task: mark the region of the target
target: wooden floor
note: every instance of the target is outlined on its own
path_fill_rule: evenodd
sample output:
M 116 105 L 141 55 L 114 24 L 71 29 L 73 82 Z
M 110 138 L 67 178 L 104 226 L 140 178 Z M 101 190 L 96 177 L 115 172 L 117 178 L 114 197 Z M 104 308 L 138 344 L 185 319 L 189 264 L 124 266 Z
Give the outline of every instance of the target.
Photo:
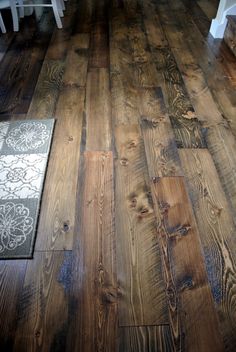
M 51 12 L 46 12 L 36 24 L 34 17 L 25 18 L 20 24 L 21 30 L 18 34 L 10 33 L 0 37 L 0 120 L 53 118 L 57 119 L 44 191 L 33 260 L 12 260 L 0 261 L 0 339 L 1 351 L 86 352 L 170 352 L 174 351 L 201 352 L 236 351 L 236 60 L 223 41 L 213 39 L 208 33 L 211 19 L 215 16 L 218 4 L 217 0 L 70 0 L 65 14 L 63 30 L 56 30 Z

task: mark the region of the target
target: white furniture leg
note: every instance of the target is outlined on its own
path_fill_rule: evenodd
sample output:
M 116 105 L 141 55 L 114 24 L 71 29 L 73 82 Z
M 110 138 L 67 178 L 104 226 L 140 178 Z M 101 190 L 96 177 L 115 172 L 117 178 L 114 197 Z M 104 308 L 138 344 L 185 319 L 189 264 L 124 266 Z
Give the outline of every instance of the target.
M 56 0 L 57 4 L 58 14 L 59 12 L 60 17 L 64 17 L 63 9 L 62 4 L 62 1 L 63 3 L 64 6 L 64 2 L 63 1 L 60 0 Z
M 62 28 L 62 23 L 60 17 L 59 10 L 58 12 L 57 0 L 52 0 L 52 5 L 55 18 L 56 22 L 58 28 Z
M 15 32 L 19 31 L 19 21 L 17 11 L 14 0 L 11 0 L 9 1 L 10 3 L 11 10 L 13 22 L 13 29 Z
M 61 7 L 62 11 L 65 11 L 65 7 L 64 0 L 59 0 L 60 4 L 60 9 Z
M 23 0 L 18 0 L 19 8 L 19 14 L 20 18 L 24 18 L 24 11 L 23 4 Z
M 2 33 L 6 33 L 6 29 L 2 18 L 1 11 L 0 14 L 0 26 Z

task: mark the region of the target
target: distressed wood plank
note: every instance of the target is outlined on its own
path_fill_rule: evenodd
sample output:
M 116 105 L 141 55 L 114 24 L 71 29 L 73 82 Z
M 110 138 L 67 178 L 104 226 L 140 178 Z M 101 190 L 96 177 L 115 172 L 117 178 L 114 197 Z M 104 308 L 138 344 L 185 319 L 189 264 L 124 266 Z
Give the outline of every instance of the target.
M 236 45 L 235 41 L 236 27 L 236 16 L 227 16 L 227 20 L 228 20 L 226 28 L 224 34 L 224 40 L 236 58 Z
M 232 212 L 233 210 L 234 219 L 236 219 L 236 175 L 234 171 L 236 168 L 236 155 L 235 153 L 236 143 L 235 139 L 232 134 L 230 129 L 224 126 L 217 126 L 208 129 L 207 131 L 206 138 L 208 146 L 208 149 L 211 154 L 215 164 L 218 173 L 225 192 L 227 196 L 231 206 Z
M 106 22 L 98 22 L 94 24 L 91 34 L 90 54 L 89 67 L 92 68 L 108 68 L 109 64 L 109 46 L 108 31 L 108 27 Z
M 171 49 L 166 40 L 165 34 L 162 29 L 160 21 L 157 15 L 157 10 L 156 5 L 149 1 L 143 5 L 144 14 L 148 15 L 149 21 L 145 20 L 147 24 L 153 21 L 158 28 L 159 26 L 160 39 L 154 37 L 147 27 L 147 37 L 151 46 L 152 58 L 156 65 L 157 70 L 159 73 L 158 84 L 162 89 L 167 107 L 171 123 L 174 131 L 176 142 L 178 147 L 193 148 L 201 148 L 205 146 L 205 142 L 200 119 L 195 112 L 190 100 L 176 62 L 172 53 Z
M 89 43 L 90 38 L 88 33 L 84 34 L 78 33 L 71 37 L 69 48 L 66 59 L 65 64 L 65 72 L 63 78 L 63 83 L 66 85 L 70 85 L 74 84 L 78 86 L 85 87 L 86 83 L 87 73 L 88 61 L 89 57 L 88 53 Z
M 134 73 L 134 84 L 140 87 L 154 87 L 157 85 L 158 79 L 156 68 L 151 56 L 151 52 L 149 47 L 143 23 L 143 18 L 140 6 L 137 5 L 134 12 L 128 8 L 126 12 L 126 16 L 128 25 L 128 36 L 132 50 L 133 61 Z
M 27 114 L 27 118 L 32 119 L 41 119 L 55 116 L 55 110 L 56 104 L 58 97 L 64 71 L 64 63 L 59 60 L 49 60 L 45 59 L 44 63 L 41 71 L 39 77 L 31 103 Z
M 191 198 L 197 222 L 204 254 L 208 276 L 213 296 L 217 309 L 220 322 L 220 328 L 224 339 L 225 349 L 228 351 L 232 350 L 236 344 L 236 327 L 235 320 L 236 316 L 235 312 L 232 308 L 236 303 L 236 255 L 234 249 L 236 246 L 236 237 L 235 239 L 236 228 L 230 210 L 211 156 L 207 150 L 180 150 L 180 156 L 187 179 Z
M 109 86 L 109 74 L 108 70 L 104 68 L 105 69 L 91 69 L 88 74 L 86 89 L 86 149 L 95 151 L 98 150 L 105 151 L 110 150 L 111 146 L 111 106 Z
M 62 19 L 63 28 L 60 30 L 56 27 L 53 33 L 51 41 L 49 47 L 47 51 L 46 58 L 49 60 L 59 60 L 64 61 L 69 47 L 71 34 L 76 20 L 77 18 L 77 13 L 79 10 L 77 1 L 73 0 L 67 3 L 66 10 Z
M 97 2 L 95 1 L 93 5 L 93 22 L 91 30 L 90 53 L 89 68 L 109 68 L 109 36 L 108 15 L 109 9 L 107 0 L 101 0 Z
M 132 51 L 130 43 L 128 39 L 128 29 L 123 10 L 114 6 L 113 5 L 110 27 L 111 28 L 110 35 L 110 68 L 111 86 L 112 108 L 112 117 L 115 124 L 129 124 L 138 123 L 139 119 L 139 112 L 137 98 L 138 100 L 138 95 L 137 88 L 133 86 L 134 69 L 132 64 L 133 62 Z
M 210 27 L 210 21 L 209 19 L 202 9 L 200 5 L 199 7 L 198 1 L 188 0 L 181 0 L 182 3 L 184 3 L 185 7 L 201 33 L 204 37 L 207 37 Z
M 131 327 L 125 327 L 119 328 L 119 352 L 167 352 L 174 351 L 174 347 L 171 338 L 170 329 L 168 325 L 163 326 L 153 326 Z
M 77 2 L 78 6 L 78 10 L 76 16 L 76 22 L 74 27 L 74 31 L 77 33 L 90 33 L 93 20 L 93 12 L 94 0 L 85 0 L 87 1 L 82 0 L 78 0 Z
M 202 0 L 198 0 L 197 2 L 199 6 L 200 6 L 202 10 L 210 21 L 215 18 L 217 13 L 218 5 L 217 5 L 211 2 L 213 1 Z
M 14 338 L 17 322 L 17 313 L 19 306 L 19 299 L 20 295 L 23 285 L 26 266 L 27 260 L 5 260 L 0 262 L 0 346 L 2 351 L 11 351 L 14 343 Z
M 185 40 L 194 56 L 198 58 L 198 63 L 204 73 L 206 80 L 215 100 L 219 106 L 224 116 L 227 120 L 235 136 L 236 136 L 236 118 L 235 120 L 236 112 L 236 96 L 234 86 L 231 80 L 225 73 L 223 62 L 222 64 L 220 60 L 217 60 L 211 49 L 209 42 L 203 38 L 187 12 L 184 18 L 184 27 L 183 24 L 183 15 L 181 14 L 183 11 L 183 4 L 178 0 L 175 1 L 168 4 L 172 6 L 166 11 L 173 14 L 174 22 L 173 23 L 180 27 L 184 34 Z
M 42 64 L 52 33 L 53 27 L 51 23 L 48 23 L 48 16 L 50 20 L 51 18 L 50 14 L 46 14 L 38 24 L 38 29 L 35 20 L 31 19 L 26 24 L 20 31 L 18 35 L 14 35 L 14 39 L 2 61 L 1 60 L 0 75 L 1 86 L 0 91 L 0 113 L 10 113 L 14 114 L 21 113 L 27 113 L 28 108 L 30 103 Z
M 61 93 L 58 102 L 56 112 L 57 120 L 53 137 L 53 141 L 47 173 L 43 196 L 37 236 L 36 245 L 36 250 L 49 250 L 72 249 L 76 211 L 76 194 L 78 178 L 78 171 L 80 155 L 80 145 L 82 130 L 82 126 L 84 103 L 85 94 L 84 89 L 80 89 L 73 87 L 66 87 Z
M 159 247 L 156 239 L 155 218 L 154 218 L 152 201 L 148 184 L 148 176 L 143 143 L 138 125 L 124 125 L 116 128 L 115 133 L 115 140 L 118 159 L 117 157 L 115 168 L 116 173 L 115 186 L 116 208 L 116 237 L 118 278 L 120 294 L 119 307 L 119 325 L 124 326 L 149 325 L 168 323 L 164 285 L 162 277 Z
M 70 284 L 71 268 L 71 256 L 69 252 L 65 253 L 61 252 L 40 252 L 34 254 L 34 259 L 28 262 L 24 284 L 19 304 L 20 307 L 17 328 L 15 334 L 15 342 L 13 351 L 43 351 L 56 350 L 60 349 L 64 350 L 68 320 L 68 292 Z
M 67 14 L 63 20 L 63 29 L 59 31 L 57 28 L 54 30 L 44 61 L 30 106 L 28 111 L 27 118 L 31 119 L 34 118 L 41 119 L 54 116 L 57 101 L 62 85 L 62 79 L 65 68 L 65 62 L 67 51 L 69 46 L 72 29 L 77 11 L 76 10 L 77 6 L 76 1 L 73 1 L 68 4 L 67 10 Z
M 158 23 L 165 30 L 165 34 L 172 49 L 172 52 L 176 61 L 184 82 L 191 101 L 198 117 L 201 122 L 204 122 L 204 126 L 225 122 L 224 121 L 223 117 L 216 103 L 208 86 L 203 72 L 198 64 L 198 58 L 193 55 L 185 40 L 185 36 L 182 31 L 177 28 L 176 21 L 172 22 L 172 16 L 168 14 L 168 19 Z M 165 13 L 162 10 L 162 19 Z
M 78 300 L 77 310 L 74 311 L 74 322 L 71 329 L 70 345 L 69 350 L 77 350 L 85 352 L 100 351 L 116 351 L 117 319 L 117 294 L 116 271 L 115 246 L 114 218 L 113 159 L 112 152 L 85 152 L 84 157 L 83 178 L 82 191 L 82 195 L 80 199 L 79 226 L 79 236 L 75 242 L 76 265 L 74 278 L 73 295 L 75 301 Z
M 160 88 L 140 89 L 140 100 L 141 128 L 144 140 L 145 149 L 149 174 L 150 177 L 181 176 L 182 174 L 181 166 L 177 148 L 175 141 L 173 132 L 164 102 L 162 92 Z
M 205 147 L 205 141 L 200 120 L 196 114 L 190 101 L 182 78 L 173 55 L 170 48 L 158 48 L 153 51 L 157 68 L 162 74 L 162 80 L 161 85 L 163 89 L 163 93 L 167 102 L 168 111 L 178 147 L 183 148 L 200 148 Z
M 154 207 L 157 218 L 157 227 L 163 262 L 169 307 L 170 326 L 176 350 L 199 351 L 223 351 L 223 345 L 219 328 L 218 321 L 204 264 L 197 227 L 185 187 L 184 179 L 181 177 L 166 177 L 153 181 L 151 189 L 154 202 Z

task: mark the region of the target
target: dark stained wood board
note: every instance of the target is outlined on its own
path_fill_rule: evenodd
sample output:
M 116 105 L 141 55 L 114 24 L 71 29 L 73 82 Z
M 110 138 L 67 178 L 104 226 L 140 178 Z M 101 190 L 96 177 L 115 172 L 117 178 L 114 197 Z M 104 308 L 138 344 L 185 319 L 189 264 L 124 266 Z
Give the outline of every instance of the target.
M 79 201 L 78 209 L 80 209 L 79 220 L 77 229 L 79 232 L 74 242 L 74 252 L 76 256 L 75 262 L 72 295 L 74 302 L 78 301 L 77 305 L 73 307 L 73 311 L 74 319 L 71 325 L 69 345 L 69 350 L 90 351 L 96 350 L 107 351 L 116 351 L 117 322 L 117 297 L 116 264 L 114 221 L 113 156 L 112 152 L 89 152 L 84 152 L 84 158 L 83 167 L 81 170 L 81 176 L 84 180 Z

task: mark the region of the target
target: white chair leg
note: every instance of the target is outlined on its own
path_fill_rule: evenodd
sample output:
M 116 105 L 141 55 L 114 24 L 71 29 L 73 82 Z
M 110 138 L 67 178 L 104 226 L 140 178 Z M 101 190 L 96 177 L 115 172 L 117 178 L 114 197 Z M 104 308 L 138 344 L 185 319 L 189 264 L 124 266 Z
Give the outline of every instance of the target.
M 63 9 L 62 4 L 62 0 L 56 0 L 57 4 L 57 6 L 58 12 L 60 17 L 64 17 Z M 64 1 L 63 4 L 64 6 Z
M 0 26 L 2 33 L 6 33 L 6 29 L 3 21 L 1 13 L 0 14 Z
M 52 0 L 52 5 L 55 18 L 56 22 L 58 28 L 62 28 L 62 23 L 60 17 L 59 10 L 58 12 L 57 0 Z
M 62 11 L 65 11 L 65 7 L 64 0 L 59 0 L 60 4 L 60 9 L 61 7 Z
M 14 0 L 10 0 L 10 4 L 12 16 L 13 22 L 13 28 L 15 32 L 19 31 L 19 22 L 16 6 L 16 4 Z
M 23 0 L 18 0 L 19 8 L 19 14 L 20 18 L 24 18 L 24 13 Z

